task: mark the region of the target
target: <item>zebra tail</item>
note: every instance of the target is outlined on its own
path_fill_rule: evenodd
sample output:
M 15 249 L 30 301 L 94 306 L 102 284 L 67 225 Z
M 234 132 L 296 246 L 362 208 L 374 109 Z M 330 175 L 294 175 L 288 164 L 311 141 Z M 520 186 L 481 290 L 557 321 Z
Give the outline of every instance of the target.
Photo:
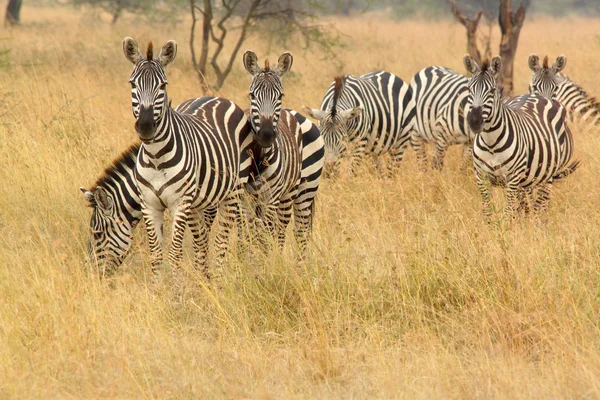
M 553 176 L 553 180 L 559 180 L 566 177 L 576 171 L 581 161 L 577 160 L 571 163 L 561 171 L 557 173 L 557 174 Z

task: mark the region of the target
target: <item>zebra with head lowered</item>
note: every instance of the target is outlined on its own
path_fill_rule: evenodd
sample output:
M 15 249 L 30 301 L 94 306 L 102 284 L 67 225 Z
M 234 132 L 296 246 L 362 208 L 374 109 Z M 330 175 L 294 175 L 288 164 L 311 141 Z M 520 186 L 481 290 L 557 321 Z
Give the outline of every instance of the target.
M 487 221 L 491 218 L 492 210 L 488 183 L 505 187 L 507 199 L 505 213 L 512 217 L 516 202 L 523 191 L 536 187 L 542 190 L 545 201 L 549 198 L 551 186 L 554 179 L 562 178 L 575 170 L 576 163 L 567 166 L 573 152 L 573 141 L 571 133 L 566 123 L 566 110 L 557 102 L 550 101 L 542 96 L 530 95 L 520 96 L 518 105 L 505 103 L 497 83 L 497 77 L 501 67 L 501 58 L 496 56 L 489 63 L 485 61 L 481 67 L 468 55 L 464 55 L 464 66 L 473 75 L 468 84 L 470 109 L 467 118 L 470 129 L 476 134 L 474 143 L 473 156 L 478 188 L 483 200 L 483 211 Z
M 354 174 L 353 164 L 364 155 L 368 153 L 378 156 L 389 152 L 396 164 L 401 161 L 408 141 L 414 113 L 411 101 L 411 88 L 398 77 L 388 72 L 380 71 L 358 76 L 349 75 L 336 77 L 323 98 L 320 109 L 302 108 L 308 115 L 319 121 L 319 125 L 325 144 L 326 171 L 338 171 L 340 159 L 347 151 L 352 150 L 350 168 Z
M 134 174 L 138 153 L 141 145 L 139 143 L 131 146 L 111 163 L 102 175 L 90 189 L 81 188 L 93 210 L 90 222 L 90 232 L 88 244 L 88 256 L 92 261 L 96 260 L 106 276 L 112 274 L 124 259 L 131 246 L 133 231 L 142 218 L 140 197 Z M 295 117 L 302 132 L 303 141 L 302 166 L 302 181 L 298 201 L 307 201 L 315 196 L 319 183 L 324 156 L 323 141 L 315 124 L 295 111 L 287 110 Z M 180 112 L 194 113 L 197 108 L 215 97 L 205 97 L 184 102 L 175 109 Z M 194 236 L 198 235 L 201 227 L 198 221 L 189 221 L 188 225 Z M 205 210 L 205 218 L 214 219 L 216 210 Z M 307 218 L 312 219 L 312 208 L 298 210 L 305 212 Z M 255 158 L 252 163 L 258 166 L 263 165 L 263 160 Z
M 249 119 L 257 145 L 255 146 L 256 170 L 247 186 L 247 191 L 255 198 L 256 213 L 265 223 L 270 232 L 277 237 L 280 247 L 284 245 L 285 231 L 293 212 L 300 251 L 302 255 L 306 246 L 307 236 L 311 229 L 315 197 L 318 189 L 324 161 L 324 143 L 319 131 L 314 125 L 295 112 L 281 109 L 284 92 L 281 78 L 292 68 L 293 56 L 288 51 L 279 57 L 277 65 L 271 69 L 267 59 L 263 69 L 258 64 L 256 53 L 247 50 L 243 57 L 244 67 L 252 77 L 249 92 L 250 102 Z
M 251 162 L 247 151 L 253 139 L 244 112 L 230 100 L 214 98 L 201 105 L 191 113 L 180 112 L 170 108 L 166 90 L 167 80 L 164 68 L 175 59 L 177 49 L 175 41 L 168 41 L 163 47 L 157 58 L 153 57 L 151 41 L 144 58 L 135 40 L 127 37 L 122 44 L 126 58 L 135 65 L 130 78 L 132 101 L 132 111 L 136 120 L 135 128 L 142 142 L 138 155 L 134 172 L 140 195 L 142 213 L 147 232 L 151 255 L 152 269 L 156 277 L 162 260 L 163 214 L 168 209 L 173 218 L 171 242 L 169 257 L 177 277 L 178 266 L 182 257 L 183 238 L 186 227 L 190 224 L 200 224 L 200 229 L 193 239 L 196 256 L 195 264 L 209 277 L 206 261 L 206 252 L 208 245 L 208 233 L 215 209 L 220 208 L 219 231 L 216 238 L 218 250 L 217 260 L 219 268 L 228 248 L 228 235 L 236 217 L 240 191 L 247 181 Z
M 542 66 L 539 65 L 539 58 L 533 53 L 529 58 L 529 66 L 533 73 L 529 88 L 530 93 L 535 94 L 540 94 L 548 98 L 559 101 L 567 110 L 573 116 L 580 115 L 584 121 L 590 120 L 594 125 L 600 123 L 600 102 L 594 97 L 589 96 L 587 92 L 578 84 L 572 81 L 568 76 L 561 73 L 566 65 L 566 58 L 563 56 L 559 56 L 551 67 L 548 66 L 548 58 L 546 55 Z
M 472 142 L 473 138 L 468 128 L 465 117 L 468 112 L 468 78 L 447 68 L 438 66 L 431 66 L 420 71 L 411 79 L 410 84 L 415 115 L 413 127 L 410 137 L 412 147 L 416 153 L 418 162 L 423 170 L 427 170 L 427 157 L 424 144 L 431 141 L 436 146 L 435 155 L 432 159 L 432 169 L 442 170 L 445 154 L 450 145 L 463 144 L 463 158 L 470 158 L 472 150 Z

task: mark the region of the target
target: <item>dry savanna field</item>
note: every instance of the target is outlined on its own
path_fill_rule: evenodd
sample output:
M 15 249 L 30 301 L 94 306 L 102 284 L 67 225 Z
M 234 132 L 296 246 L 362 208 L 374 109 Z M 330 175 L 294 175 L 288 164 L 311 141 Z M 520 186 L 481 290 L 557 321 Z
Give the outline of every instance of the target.
M 548 215 L 510 224 L 501 217 L 502 191 L 493 192 L 497 209 L 492 226 L 484 224 L 472 170 L 460 170 L 460 148 L 451 148 L 443 172 L 419 172 L 412 149 L 393 178 L 382 180 L 367 161 L 356 176 L 323 181 L 318 198 L 315 228 L 304 268 L 295 266 L 296 247 L 290 231 L 285 251 L 256 256 L 252 264 L 231 252 L 220 288 L 207 287 L 193 270 L 190 244 L 186 245 L 184 268 L 189 271 L 190 288 L 182 302 L 174 298 L 168 285 L 151 291 L 149 256 L 142 228 L 137 230 L 134 250 L 110 282 L 89 273 L 84 258 L 90 211 L 78 187 L 90 187 L 109 162 L 136 139 L 128 81 L 132 66 L 121 53 L 122 38 L 132 36 L 143 46 L 152 39 L 157 47 L 172 38 L 179 43 L 178 57 L 168 69 L 169 95 L 174 104 L 202 94 L 189 56 L 189 18 L 177 26 L 145 23 L 129 14 L 112 27 L 107 20 L 63 8 L 30 8 L 25 3 L 22 28 L 1 31 L 0 49 L 10 49 L 8 66 L 0 68 L 0 398 L 595 398 L 600 397 L 600 180 L 600 128 L 571 122 L 580 170 L 556 186 Z M 333 59 L 292 41 L 286 49 L 268 46 L 259 36 L 251 36 L 243 46 L 274 62 L 285 49 L 294 53 L 293 73 L 284 78 L 285 106 L 299 110 L 302 105 L 317 107 L 334 75 L 385 69 L 408 81 L 421 67 L 442 64 L 463 73 L 465 28 L 451 21 L 390 21 L 372 13 L 347 19 L 333 19 L 345 45 Z M 525 93 L 530 76 L 526 57 L 531 53 L 568 56 L 566 74 L 599 96 L 600 19 L 548 19 L 528 16 L 522 32 L 515 65 L 516 93 Z M 242 68 L 241 55 L 224 87 L 217 93 L 247 108 L 250 77 Z

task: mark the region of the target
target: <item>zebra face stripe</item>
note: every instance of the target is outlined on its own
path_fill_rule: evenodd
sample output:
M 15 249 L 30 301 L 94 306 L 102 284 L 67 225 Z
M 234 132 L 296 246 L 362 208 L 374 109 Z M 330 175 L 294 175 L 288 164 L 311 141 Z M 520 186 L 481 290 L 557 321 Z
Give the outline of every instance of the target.
M 142 141 L 149 141 L 153 140 L 155 131 L 161 120 L 168 105 L 167 95 L 166 90 L 167 80 L 164 69 L 160 63 L 156 60 L 142 60 L 135 64 L 134 70 L 130 78 L 132 99 L 132 111 L 136 120 L 135 129 Z
M 548 57 L 544 57 L 543 65 L 540 66 L 539 59 L 535 54 L 531 54 L 528 61 L 529 66 L 533 73 L 530 85 L 530 93 L 536 95 L 540 95 L 550 100 L 556 100 L 558 96 L 558 88 L 560 81 L 559 72 L 563 70 L 566 65 L 566 57 L 563 55 L 557 57 L 556 62 L 550 67 L 548 64 Z
M 254 76 L 251 84 L 249 93 L 250 97 L 250 118 L 253 129 L 255 133 L 255 138 L 260 145 L 264 147 L 270 147 L 276 138 L 277 134 L 277 126 L 279 121 L 284 93 L 282 82 L 280 77 L 272 71 L 262 71 Z
M 486 72 L 481 72 L 471 78 L 468 85 L 469 90 L 468 101 L 470 105 L 470 109 L 467 116 L 467 120 L 470 128 L 473 133 L 480 133 L 492 119 L 495 108 L 494 106 L 497 93 L 497 86 L 495 77 Z

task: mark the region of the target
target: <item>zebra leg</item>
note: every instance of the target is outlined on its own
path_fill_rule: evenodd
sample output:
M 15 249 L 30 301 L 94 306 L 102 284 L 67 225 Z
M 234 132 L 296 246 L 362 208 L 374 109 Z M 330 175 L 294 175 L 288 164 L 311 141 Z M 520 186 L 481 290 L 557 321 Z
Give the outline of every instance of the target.
M 278 222 L 276 227 L 278 243 L 280 250 L 283 250 L 285 242 L 286 229 L 292 217 L 293 200 L 291 197 L 286 199 L 282 199 L 279 204 L 277 210 L 277 222 Z
M 162 246 L 163 240 L 163 211 L 149 208 L 143 206 L 142 213 L 147 233 L 148 242 L 150 249 L 151 267 L 153 274 L 154 281 L 160 281 L 160 266 L 162 262 L 163 254 Z
M 432 159 L 432 169 L 440 171 L 443 169 L 445 154 L 448 148 L 448 143 L 441 138 L 436 141 L 436 151 L 434 156 Z
M 470 141 L 464 144 L 463 143 L 463 148 L 461 165 L 461 169 L 467 169 L 468 167 L 473 165 L 473 143 L 474 142 Z
M 394 147 L 390 150 L 390 154 L 392 159 L 392 171 L 399 166 L 403 159 L 404 153 L 410 140 L 410 136 L 405 134 L 405 138 L 402 139 L 401 143 Z
M 532 192 L 531 188 L 520 188 L 517 193 L 518 206 L 516 210 L 517 214 L 523 213 L 526 217 L 530 212 L 530 205 L 529 203 L 532 196 Z
M 302 262 L 306 252 L 308 237 L 312 229 L 312 221 L 314 214 L 314 206 L 315 196 L 301 200 L 298 197 L 294 203 L 295 236 L 299 247 L 299 261 Z
M 209 233 L 217 212 L 217 206 L 202 210 L 195 210 L 194 209 L 188 224 L 193 238 L 192 244 L 194 252 L 194 266 L 196 270 L 201 271 L 206 275 L 209 237 Z
M 183 256 L 183 241 L 185 232 L 191 212 L 189 201 L 183 199 L 181 203 L 174 213 L 173 218 L 171 242 L 168 255 L 172 270 L 174 286 L 179 287 L 181 283 L 181 263 Z
M 483 208 L 483 212 L 486 222 L 490 223 L 491 221 L 492 210 L 491 199 L 491 194 L 489 186 L 487 180 L 482 178 L 477 174 L 477 185 L 480 192 L 482 198 Z
M 551 191 L 552 187 L 552 182 L 546 182 L 538 186 L 537 195 L 534 205 L 534 209 L 536 212 L 543 213 L 547 212 L 550 200 Z
M 410 142 L 412 147 L 416 154 L 419 167 L 422 171 L 427 171 L 427 156 L 424 147 L 425 142 L 423 138 L 419 136 L 417 132 L 413 131 L 410 137 Z
M 229 248 L 229 238 L 231 230 L 235 223 L 239 200 L 239 194 L 236 193 L 223 200 L 219 206 L 219 228 L 216 236 L 215 243 L 217 249 L 216 264 L 216 268 L 214 274 L 210 274 L 207 268 L 205 268 L 205 274 L 209 279 L 213 278 L 218 278 L 222 276 L 222 270 L 226 255 Z
M 506 186 L 506 197 L 505 216 L 509 217 L 510 219 L 514 219 L 516 216 L 515 212 L 516 206 L 517 201 L 518 203 L 519 196 L 519 192 L 523 190 L 518 185 L 509 183 Z
M 351 155 L 349 168 L 352 175 L 355 177 L 357 176 L 356 170 L 362 161 L 366 150 L 367 142 L 366 140 L 362 140 L 355 146 L 353 150 Z

